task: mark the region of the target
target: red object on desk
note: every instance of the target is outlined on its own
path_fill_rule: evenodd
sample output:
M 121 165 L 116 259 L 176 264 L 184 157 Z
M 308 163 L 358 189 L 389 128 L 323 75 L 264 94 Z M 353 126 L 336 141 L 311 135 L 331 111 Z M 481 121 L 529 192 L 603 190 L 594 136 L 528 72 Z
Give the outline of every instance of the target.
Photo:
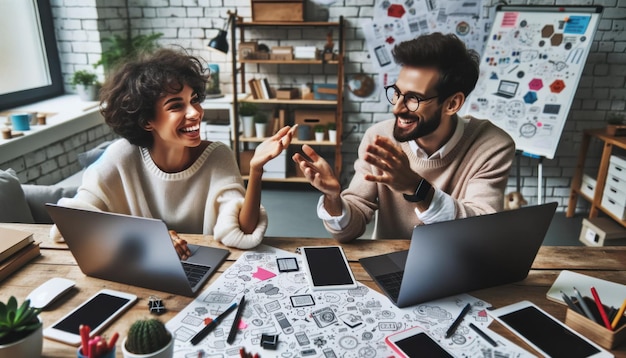
M 612 331 L 613 329 L 608 319 L 608 317 L 602 303 L 596 290 L 595 287 L 591 287 L 591 292 L 593 296 L 595 302 L 604 324 L 606 328 Z

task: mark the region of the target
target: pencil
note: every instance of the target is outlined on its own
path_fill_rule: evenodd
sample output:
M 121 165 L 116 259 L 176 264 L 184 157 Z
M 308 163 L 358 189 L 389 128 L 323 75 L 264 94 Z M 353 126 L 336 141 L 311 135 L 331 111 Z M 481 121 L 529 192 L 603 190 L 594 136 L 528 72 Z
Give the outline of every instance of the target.
M 590 289 L 592 293 L 595 302 L 603 322 L 606 328 L 610 330 L 614 330 L 613 329 L 608 319 L 607 314 L 596 290 L 595 287 L 591 287 Z
M 578 299 L 580 305 L 586 316 L 591 320 L 595 322 L 597 322 L 586 303 L 583 297 L 578 290 L 574 287 L 574 291 Z
M 460 313 L 459 315 L 448 329 L 446 332 L 446 334 L 445 338 L 450 338 L 455 331 L 458 326 L 461 322 L 466 314 L 468 313 L 471 308 L 471 304 L 467 303 Z
M 612 329 L 615 329 L 620 320 L 623 315 L 625 310 L 626 310 L 626 299 L 625 299 L 622 304 L 611 325 Z

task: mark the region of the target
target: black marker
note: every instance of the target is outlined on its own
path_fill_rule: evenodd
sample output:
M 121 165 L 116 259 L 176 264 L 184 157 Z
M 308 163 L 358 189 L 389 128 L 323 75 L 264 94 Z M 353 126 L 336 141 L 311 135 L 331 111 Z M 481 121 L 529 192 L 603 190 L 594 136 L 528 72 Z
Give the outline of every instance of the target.
M 455 331 L 458 326 L 461 322 L 466 314 L 468 313 L 471 308 L 471 306 L 468 302 L 464 307 L 459 315 L 448 329 L 446 332 L 446 334 L 445 338 L 450 338 Z
M 496 341 L 495 341 L 484 332 L 472 323 L 470 323 L 469 326 L 472 329 L 479 335 L 483 338 L 494 347 L 497 347 L 498 345 Z
M 198 343 L 208 335 L 211 331 L 215 329 L 222 319 L 225 317 L 233 310 L 237 307 L 237 303 L 235 302 L 222 313 L 199 331 L 190 341 L 192 345 L 196 345 Z
M 244 309 L 245 300 L 245 296 L 246 295 L 242 296 L 238 305 L 238 308 L 233 322 L 228 336 L 227 341 L 228 344 L 232 344 L 234 341 L 239 325 L 241 316 Z

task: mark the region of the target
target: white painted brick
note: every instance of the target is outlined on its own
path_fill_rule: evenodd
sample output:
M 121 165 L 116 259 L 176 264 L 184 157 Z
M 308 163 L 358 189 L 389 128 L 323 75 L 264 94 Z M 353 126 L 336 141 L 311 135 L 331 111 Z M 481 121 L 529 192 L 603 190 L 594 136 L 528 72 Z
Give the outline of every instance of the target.
M 181 7 L 167 7 L 165 8 L 157 8 L 157 16 L 160 17 L 176 17 L 183 18 L 187 16 L 185 8 Z
M 77 7 L 73 8 L 67 8 L 66 15 L 66 17 L 70 18 L 79 19 L 97 19 L 98 17 L 98 13 L 95 7 Z

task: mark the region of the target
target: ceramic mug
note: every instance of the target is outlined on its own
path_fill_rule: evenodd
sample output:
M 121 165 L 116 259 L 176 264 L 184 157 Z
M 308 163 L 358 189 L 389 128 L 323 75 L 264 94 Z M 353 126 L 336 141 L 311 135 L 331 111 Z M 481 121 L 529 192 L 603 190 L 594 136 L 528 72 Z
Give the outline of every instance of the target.
M 12 125 L 13 130 L 18 131 L 23 131 L 30 130 L 30 123 L 31 115 L 27 113 L 17 113 L 15 114 L 11 114 L 10 117 Z

